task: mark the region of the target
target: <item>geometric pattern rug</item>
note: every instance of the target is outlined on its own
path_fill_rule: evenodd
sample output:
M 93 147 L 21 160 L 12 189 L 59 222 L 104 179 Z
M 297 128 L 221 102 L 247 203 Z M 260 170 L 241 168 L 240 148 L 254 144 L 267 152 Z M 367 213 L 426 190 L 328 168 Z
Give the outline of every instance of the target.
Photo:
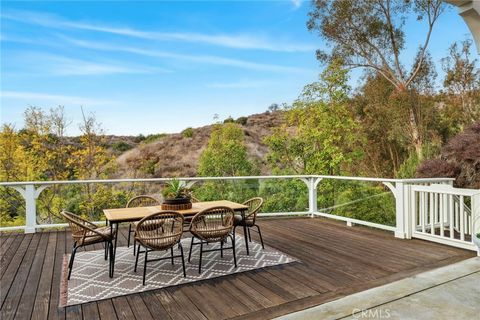
M 69 254 L 64 255 L 62 280 L 60 296 L 60 307 L 68 306 L 146 291 L 184 284 L 204 280 L 266 267 L 290 263 L 298 260 L 267 246 L 263 250 L 260 243 L 253 241 L 249 243 L 250 256 L 246 254 L 244 238 L 236 234 L 236 246 L 237 268 L 234 267 L 232 249 L 224 249 L 224 258 L 220 258 L 220 251 L 204 252 L 202 258 L 202 273 L 198 274 L 199 245 L 193 245 L 191 263 L 187 262 L 191 238 L 185 238 L 181 240 L 183 246 L 187 277 L 183 277 L 181 258 L 175 258 L 173 266 L 170 259 L 147 263 L 146 285 L 142 285 L 144 253 L 140 255 L 136 274 L 134 270 L 135 257 L 133 253 L 133 246 L 128 247 L 117 247 L 115 265 L 114 278 L 108 278 L 108 260 L 104 261 L 104 250 L 86 251 L 77 251 L 70 280 L 67 280 Z M 149 252 L 149 260 L 151 259 L 170 256 L 170 251 L 162 252 Z M 218 248 L 221 244 L 209 244 L 206 249 Z M 180 253 L 178 246 L 174 247 L 174 256 Z M 231 246 L 230 241 L 225 247 Z

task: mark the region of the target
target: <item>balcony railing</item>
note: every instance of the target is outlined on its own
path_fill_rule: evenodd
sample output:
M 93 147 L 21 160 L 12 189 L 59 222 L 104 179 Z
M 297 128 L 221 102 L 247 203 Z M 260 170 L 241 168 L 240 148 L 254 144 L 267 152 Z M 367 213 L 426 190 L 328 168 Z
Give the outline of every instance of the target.
M 253 176 L 231 177 L 194 177 L 176 178 L 189 187 L 209 183 L 239 183 L 239 181 L 247 181 L 258 182 L 260 185 L 268 181 L 274 186 L 286 181 L 293 182 L 303 182 L 305 186 L 298 192 L 298 199 L 305 199 L 305 205 L 296 206 L 279 212 L 263 212 L 260 216 L 296 216 L 300 215 L 314 217 L 324 217 L 344 221 L 350 226 L 356 224 L 391 231 L 399 238 L 409 238 L 416 235 L 412 215 L 413 201 L 412 190 L 420 190 L 417 188 L 442 184 L 449 188 L 450 192 L 455 193 L 456 188 L 451 187 L 454 179 L 448 178 L 418 179 L 393 179 L 358 177 L 315 175 L 283 175 L 279 176 Z M 121 179 L 99 180 L 49 181 L 1 182 L 0 187 L 15 189 L 23 198 L 25 202 L 25 225 L 0 227 L 0 231 L 21 229 L 30 234 L 41 228 L 60 227 L 67 226 L 63 223 L 58 223 L 39 221 L 37 214 L 37 201 L 43 191 L 48 188 L 67 186 L 109 185 L 146 184 L 157 186 L 172 180 L 172 178 L 150 178 L 146 179 Z M 348 206 L 353 206 L 369 199 L 376 198 L 380 201 L 385 201 L 385 194 L 394 199 L 394 222 L 390 224 L 369 221 L 360 217 L 353 218 L 348 216 L 335 214 L 338 209 Z M 319 196 L 323 199 L 324 194 L 321 188 L 322 184 L 343 183 L 367 183 L 383 186 L 382 192 L 343 203 L 332 202 L 319 208 Z M 473 224 L 473 216 L 467 230 L 471 235 L 476 228 Z M 282 199 L 275 199 L 276 195 L 271 195 L 271 203 Z M 473 195 L 471 202 L 480 202 Z M 443 202 L 439 201 L 438 206 L 443 206 Z M 470 206 L 468 210 L 477 209 Z M 472 211 L 472 215 L 480 215 Z M 443 211 L 449 209 L 441 207 Z

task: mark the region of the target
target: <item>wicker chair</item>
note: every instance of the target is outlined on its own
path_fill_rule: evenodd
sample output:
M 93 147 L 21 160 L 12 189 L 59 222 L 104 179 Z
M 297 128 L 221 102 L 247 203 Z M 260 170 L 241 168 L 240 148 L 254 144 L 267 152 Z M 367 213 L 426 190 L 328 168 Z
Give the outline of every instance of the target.
M 250 228 L 256 227 L 257 230 L 253 230 L 258 232 L 263 249 L 264 249 L 264 245 L 262 236 L 260 228 L 256 223 L 256 217 L 262 206 L 264 201 L 262 197 L 256 197 L 248 200 L 243 203 L 243 204 L 248 206 L 249 208 L 247 212 L 244 217 L 236 215 L 234 219 L 234 235 L 236 227 L 241 226 L 245 226 L 248 233 L 243 236 L 247 237 L 248 235 L 248 239 L 251 243 L 251 239 Z
M 126 208 L 140 207 L 153 206 L 161 205 L 160 201 L 150 196 L 146 195 L 141 195 L 130 199 L 127 203 Z M 129 228 L 127 243 L 127 247 L 131 246 L 130 245 L 130 242 L 131 234 L 135 232 L 135 226 L 137 222 L 135 223 L 130 223 Z M 134 256 L 135 254 L 135 241 L 134 239 Z
M 99 227 L 77 215 L 66 211 L 62 211 L 61 215 L 68 221 L 74 242 L 68 268 L 69 269 L 68 276 L 69 281 L 73 267 L 75 255 L 78 248 L 94 244 L 101 243 L 105 243 L 105 261 L 110 254 L 109 269 L 109 276 L 113 278 L 113 265 L 114 261 L 113 244 L 114 237 L 109 227 Z
M 192 220 L 193 216 L 184 216 L 184 229 L 183 227 L 184 232 L 188 232 L 189 230 L 190 224 Z M 197 203 L 201 201 L 197 198 L 193 196 L 191 196 L 191 202 L 193 203 Z
M 237 267 L 235 248 L 235 240 L 232 234 L 234 215 L 234 211 L 228 207 L 219 206 L 206 209 L 198 213 L 194 216 L 190 225 L 190 231 L 193 236 L 192 236 L 188 259 L 189 263 L 191 259 L 193 245 L 200 245 L 199 269 L 199 273 L 201 273 L 202 261 L 202 256 L 204 252 L 221 251 L 221 256 L 223 259 L 223 249 L 232 249 L 235 267 Z M 220 248 L 204 250 L 202 245 L 216 242 L 220 242 Z M 232 242 L 232 246 L 228 248 L 224 248 L 224 244 L 229 236 Z M 195 243 L 193 239 L 197 238 L 200 242 Z
M 173 266 L 175 258 L 181 257 L 184 277 L 186 277 L 186 272 L 184 259 L 183 248 L 180 241 L 182 236 L 184 219 L 182 214 L 174 211 L 162 211 L 145 217 L 137 223 L 135 230 L 135 239 L 138 244 L 137 252 L 134 271 L 136 272 L 140 253 L 145 253 L 144 262 L 143 285 L 145 284 L 147 261 L 148 262 L 170 259 Z M 170 257 L 166 257 L 148 260 L 148 253 L 152 251 L 164 251 L 170 249 L 171 255 Z M 177 243 L 180 250 L 180 255 L 174 255 L 173 248 Z M 142 245 L 145 249 L 144 251 L 140 251 Z

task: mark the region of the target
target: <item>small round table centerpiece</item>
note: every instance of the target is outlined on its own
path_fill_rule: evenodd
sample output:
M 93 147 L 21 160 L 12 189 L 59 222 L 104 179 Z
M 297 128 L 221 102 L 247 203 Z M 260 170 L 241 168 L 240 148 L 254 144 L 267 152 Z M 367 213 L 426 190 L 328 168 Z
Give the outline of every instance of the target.
M 164 200 L 161 206 L 162 210 L 186 210 L 192 208 L 191 196 L 191 192 L 189 188 L 185 187 L 184 182 L 174 179 L 167 183 L 162 192 Z

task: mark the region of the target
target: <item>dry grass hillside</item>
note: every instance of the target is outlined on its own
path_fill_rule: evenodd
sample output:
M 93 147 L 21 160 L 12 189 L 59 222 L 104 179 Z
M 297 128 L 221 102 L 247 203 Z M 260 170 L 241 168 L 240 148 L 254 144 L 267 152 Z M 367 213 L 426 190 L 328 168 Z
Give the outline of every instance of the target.
M 119 165 L 118 176 L 125 177 L 162 177 L 185 176 L 195 176 L 197 172 L 198 161 L 202 152 L 207 146 L 213 125 L 209 125 L 200 128 L 188 129 L 190 134 L 183 133 L 171 134 L 165 135 L 150 143 L 141 143 L 132 149 L 125 152 L 119 156 L 117 160 Z M 273 128 L 281 125 L 283 122 L 283 112 L 267 112 L 249 116 L 245 119 L 239 119 L 245 135 L 245 143 L 251 160 L 255 161 L 260 164 L 261 173 L 268 173 L 268 169 L 264 159 L 267 152 L 267 147 L 263 142 L 264 138 L 270 134 Z

